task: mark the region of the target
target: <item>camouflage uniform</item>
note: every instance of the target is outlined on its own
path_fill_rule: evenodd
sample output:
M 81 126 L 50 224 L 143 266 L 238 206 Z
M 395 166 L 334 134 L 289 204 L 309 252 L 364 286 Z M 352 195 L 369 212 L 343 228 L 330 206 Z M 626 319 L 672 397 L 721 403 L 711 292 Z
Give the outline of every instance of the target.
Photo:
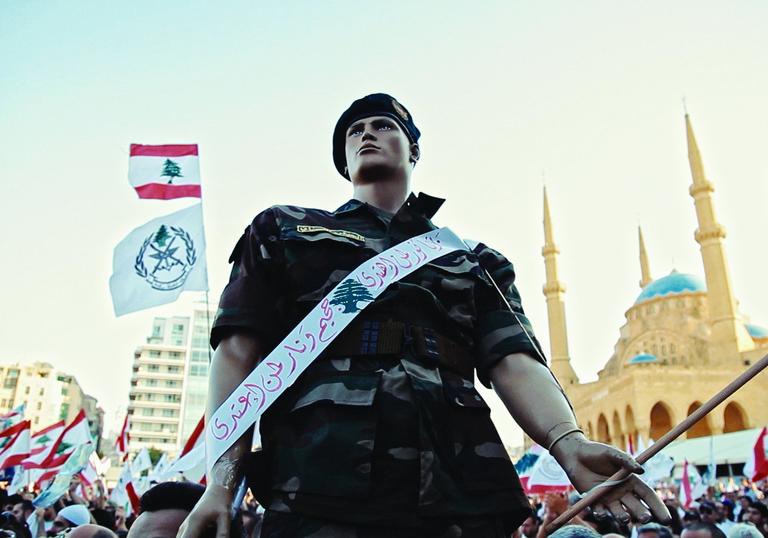
M 267 412 L 261 422 L 264 471 L 269 497 L 265 527 L 304 529 L 300 532 L 273 535 L 313 535 L 322 518 L 338 524 L 364 525 L 367 531 L 358 536 L 374 536 L 375 527 L 398 528 L 424 536 L 461 536 L 462 525 L 477 526 L 480 515 L 487 527 L 513 529 L 529 515 L 529 507 L 516 474 L 491 420 L 489 408 L 473 386 L 472 367 L 483 384 L 489 387 L 488 369 L 507 354 L 521 352 L 545 361 L 522 308 L 512 265 L 500 254 L 482 244 L 472 251 L 459 251 L 443 256 L 389 287 L 355 319 L 355 323 L 394 320 L 433 330 L 472 352 L 469 376 L 426 360 L 407 346 L 397 355 L 337 355 L 331 346 Z M 234 264 L 230 281 L 223 293 L 211 337 L 213 346 L 233 331 L 247 331 L 257 336 L 266 350 L 272 350 L 295 325 L 350 272 L 368 258 L 415 235 L 436 228 L 430 220 L 444 200 L 413 193 L 394 217 L 354 199 L 333 212 L 289 206 L 274 206 L 259 214 L 238 242 L 230 260 Z M 479 264 L 491 274 L 518 316 L 512 314 Z M 490 534 L 467 533 L 463 536 L 495 536 Z

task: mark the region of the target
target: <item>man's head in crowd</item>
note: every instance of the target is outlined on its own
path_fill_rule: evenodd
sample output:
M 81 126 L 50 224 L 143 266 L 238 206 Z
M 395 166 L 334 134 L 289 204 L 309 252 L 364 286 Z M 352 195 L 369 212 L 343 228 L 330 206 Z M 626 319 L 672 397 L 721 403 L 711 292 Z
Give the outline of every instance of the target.
M 743 523 L 732 525 L 732 527 L 729 530 L 727 536 L 729 538 L 763 538 L 762 534 L 754 525 Z
M 79 526 L 66 536 L 69 538 L 117 538 L 117 535 L 112 531 L 107 528 L 97 525 L 88 524 Z
M 533 514 L 524 521 L 521 526 L 521 531 L 523 535 L 527 538 L 535 538 L 538 532 L 541 521 L 537 515 Z
M 747 521 L 753 524 L 759 529 L 764 529 L 768 521 L 768 506 L 756 501 L 751 503 L 747 509 L 746 518 Z
M 708 501 L 704 501 L 700 503 L 698 511 L 699 511 L 700 517 L 701 522 L 714 524 L 717 522 L 717 518 L 716 507 L 714 503 Z
M 711 523 L 706 523 L 702 521 L 697 522 L 685 526 L 681 535 L 681 538 L 726 538 L 726 536 L 718 527 Z
M 27 500 L 22 500 L 13 506 L 12 512 L 18 521 L 22 522 L 26 521 L 29 516 L 34 512 L 35 508 L 31 501 Z
M 178 530 L 184 520 L 204 493 L 206 487 L 190 482 L 165 482 L 157 485 L 145 492 L 140 501 L 140 514 L 131 527 L 128 534 L 128 538 L 175 538 Z
M 87 524 L 91 522 L 90 512 L 86 506 L 78 504 L 67 506 L 59 511 L 53 522 L 53 529 L 59 532 L 67 528 L 72 528 Z
M 672 538 L 672 534 L 669 528 L 656 523 L 646 523 L 637 528 L 637 532 L 638 538 Z
M 579 525 L 566 525 L 557 530 L 548 537 L 551 538 L 602 538 L 601 534 L 590 527 Z

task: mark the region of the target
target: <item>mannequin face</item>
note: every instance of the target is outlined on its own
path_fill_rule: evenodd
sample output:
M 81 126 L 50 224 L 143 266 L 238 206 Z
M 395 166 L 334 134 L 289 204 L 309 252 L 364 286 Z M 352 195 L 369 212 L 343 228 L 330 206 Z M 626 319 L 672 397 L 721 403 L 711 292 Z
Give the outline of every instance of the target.
M 346 131 L 345 152 L 349 176 L 353 183 L 369 182 L 409 176 L 412 164 L 418 157 L 418 144 L 411 144 L 407 135 L 396 121 L 386 116 L 374 116 L 355 121 Z

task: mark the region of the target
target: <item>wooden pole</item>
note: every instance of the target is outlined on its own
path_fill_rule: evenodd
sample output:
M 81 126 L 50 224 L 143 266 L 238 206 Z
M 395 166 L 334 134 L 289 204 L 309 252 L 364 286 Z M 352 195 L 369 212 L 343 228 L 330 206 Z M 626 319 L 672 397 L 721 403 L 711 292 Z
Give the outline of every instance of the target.
M 644 464 L 724 401 L 731 396 L 744 385 L 768 366 L 768 354 L 750 367 L 680 423 L 635 458 L 640 465 Z M 594 504 L 603 496 L 611 490 L 610 486 L 596 486 L 586 493 L 582 498 L 545 528 L 546 534 L 550 534 L 559 528 L 587 507 Z M 622 469 L 609 478 L 607 482 L 620 481 L 629 476 L 630 472 Z

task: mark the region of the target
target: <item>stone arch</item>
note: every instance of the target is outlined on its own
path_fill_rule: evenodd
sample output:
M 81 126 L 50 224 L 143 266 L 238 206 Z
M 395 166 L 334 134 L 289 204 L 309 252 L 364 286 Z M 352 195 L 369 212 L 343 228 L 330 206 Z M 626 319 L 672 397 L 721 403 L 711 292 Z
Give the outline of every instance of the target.
M 746 413 L 741 405 L 736 402 L 729 402 L 724 410 L 724 425 L 723 432 L 726 433 L 745 430 L 747 427 L 748 422 L 746 417 Z
M 659 401 L 650 409 L 650 422 L 651 424 L 649 434 L 650 438 L 657 440 L 673 428 L 672 414 L 668 405 L 660 401 Z
M 591 421 L 588 421 L 587 426 L 587 436 L 590 440 L 594 439 L 594 430 Z
M 694 424 L 687 432 L 687 438 L 690 439 L 712 435 L 712 432 L 708 416 L 705 416 Z M 687 411 L 687 416 L 689 416 L 702 405 L 700 401 L 694 401 L 689 407 Z
M 597 419 L 597 432 L 597 441 L 609 444 L 611 443 L 610 431 L 607 419 L 602 412 Z
M 614 445 L 621 449 L 625 449 L 625 442 L 623 433 L 623 429 L 621 423 L 618 411 L 615 410 L 613 414 L 612 421 L 612 425 L 613 437 Z
M 627 405 L 625 411 L 625 430 L 627 434 L 631 436 L 633 440 L 635 448 L 637 448 L 637 443 L 638 435 L 637 428 L 635 422 L 633 409 L 632 409 L 631 405 Z

